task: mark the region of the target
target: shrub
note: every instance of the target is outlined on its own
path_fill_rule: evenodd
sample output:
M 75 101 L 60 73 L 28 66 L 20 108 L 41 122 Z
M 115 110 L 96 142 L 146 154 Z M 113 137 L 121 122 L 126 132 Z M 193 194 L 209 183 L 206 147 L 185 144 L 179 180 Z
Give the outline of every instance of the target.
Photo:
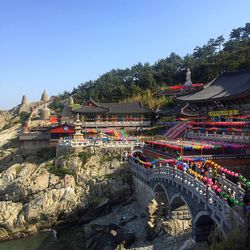
M 209 237 L 210 243 L 211 241 L 210 249 L 213 250 L 226 250 L 224 249 L 231 250 L 243 250 L 248 249 L 247 246 L 247 228 L 240 228 L 236 226 L 235 226 L 228 234 L 224 239 L 219 231 L 219 229 L 215 228 L 211 233 Z
M 30 114 L 30 113 L 24 111 L 19 114 L 19 115 L 21 123 L 24 123 L 28 118 Z
M 90 157 L 91 156 L 89 152 L 85 152 L 83 151 L 78 153 L 78 157 L 82 160 L 83 165 L 86 164 L 87 161 Z

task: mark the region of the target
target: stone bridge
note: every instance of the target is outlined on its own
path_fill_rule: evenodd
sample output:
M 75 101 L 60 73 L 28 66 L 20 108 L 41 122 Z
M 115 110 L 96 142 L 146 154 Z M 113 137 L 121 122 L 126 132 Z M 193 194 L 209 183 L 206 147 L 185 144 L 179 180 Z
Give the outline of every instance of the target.
M 153 198 L 159 203 L 166 205 L 166 218 L 172 218 L 180 216 L 185 219 L 191 218 L 192 224 L 192 239 L 197 242 L 206 240 L 208 237 L 212 228 L 216 225 L 224 236 L 226 235 L 233 226 L 239 225 L 244 225 L 245 222 L 243 218 L 230 207 L 227 202 L 219 197 L 216 193 L 194 177 L 174 167 L 167 165 L 154 166 L 152 169 L 147 169 L 131 160 L 129 162 L 135 188 L 137 199 L 141 206 L 146 208 Z M 236 199 L 241 199 L 245 192 L 239 187 L 225 178 L 226 177 L 221 177 L 219 181 L 225 189 L 231 188 L 230 189 L 236 191 Z

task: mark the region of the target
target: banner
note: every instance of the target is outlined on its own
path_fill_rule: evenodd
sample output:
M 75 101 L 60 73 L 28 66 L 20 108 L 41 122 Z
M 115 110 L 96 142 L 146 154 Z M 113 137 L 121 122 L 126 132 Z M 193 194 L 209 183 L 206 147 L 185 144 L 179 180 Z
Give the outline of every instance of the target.
M 215 117 L 216 116 L 226 116 L 239 115 L 240 111 L 239 113 L 239 110 L 226 110 L 222 111 L 214 111 L 208 112 L 208 115 L 211 116 Z

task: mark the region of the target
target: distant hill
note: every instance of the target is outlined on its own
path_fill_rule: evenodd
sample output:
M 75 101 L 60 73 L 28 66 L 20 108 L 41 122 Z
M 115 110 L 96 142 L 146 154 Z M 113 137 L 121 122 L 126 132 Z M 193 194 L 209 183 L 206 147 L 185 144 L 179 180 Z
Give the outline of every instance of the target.
M 155 64 L 151 65 L 148 63 L 143 64 L 139 63 L 127 69 L 114 69 L 104 74 L 94 81 L 89 81 L 81 84 L 70 93 L 66 92 L 54 99 L 53 105 L 58 108 L 60 101 L 73 94 L 76 102 L 81 103 L 90 97 L 99 102 L 117 102 L 127 100 L 141 99 L 147 105 L 152 108 L 156 108 L 161 105 L 165 104 L 172 103 L 171 98 L 163 97 L 158 101 L 154 94 L 161 85 L 172 85 L 185 82 L 185 78 L 186 68 L 191 68 L 192 74 L 192 80 L 194 83 L 201 82 L 205 83 L 210 81 L 219 74 L 224 71 L 229 71 L 250 68 L 250 23 L 246 23 L 244 27 L 240 27 L 232 30 L 227 42 L 222 35 L 214 39 L 210 39 L 207 43 L 201 47 L 197 46 L 192 53 L 182 57 L 173 52 L 169 56 L 164 59 L 159 59 Z

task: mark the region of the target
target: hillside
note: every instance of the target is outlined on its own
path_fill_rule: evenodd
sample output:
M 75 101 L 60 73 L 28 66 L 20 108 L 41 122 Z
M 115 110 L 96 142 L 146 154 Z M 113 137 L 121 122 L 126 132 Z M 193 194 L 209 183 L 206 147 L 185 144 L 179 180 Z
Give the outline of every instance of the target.
M 100 76 L 97 80 L 85 82 L 74 88 L 71 93 L 65 92 L 54 99 L 53 105 L 55 109 L 60 107 L 60 102 L 70 95 L 74 95 L 75 102 L 81 103 L 90 97 L 99 102 L 115 102 L 140 100 L 151 108 L 157 108 L 162 105 L 166 105 L 173 102 L 168 98 L 161 98 L 160 102 L 155 95 L 158 88 L 164 85 L 184 84 L 185 79 L 186 68 L 191 68 L 192 74 L 192 80 L 194 83 L 201 82 L 206 83 L 210 81 L 219 74 L 224 71 L 229 71 L 250 68 L 250 23 L 246 23 L 245 27 L 240 27 L 231 31 L 228 41 L 225 41 L 224 37 L 220 36 L 215 39 L 210 39 L 205 45 L 196 47 L 193 52 L 182 57 L 173 52 L 167 57 L 163 59 L 159 59 L 155 64 L 151 65 L 148 63 L 138 63 L 130 68 L 122 69 L 114 69 Z

